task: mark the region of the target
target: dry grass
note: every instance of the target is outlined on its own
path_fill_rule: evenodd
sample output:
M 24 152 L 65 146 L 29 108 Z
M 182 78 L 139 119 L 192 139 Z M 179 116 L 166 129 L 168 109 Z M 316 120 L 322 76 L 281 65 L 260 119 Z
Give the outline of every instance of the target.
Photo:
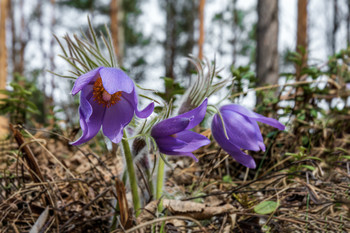
M 159 232 L 162 225 L 155 224 L 167 220 L 164 229 L 168 232 L 181 232 L 188 230 L 195 232 L 203 232 L 203 228 L 208 232 L 350 232 L 349 210 L 350 206 L 349 193 L 350 178 L 349 161 L 345 156 L 349 154 L 350 124 L 347 116 L 338 116 L 325 124 L 319 125 L 298 124 L 287 132 L 278 133 L 269 138 L 265 135 L 274 129 L 263 127 L 267 148 L 266 155 L 262 152 L 253 154 L 258 164 L 263 163 L 259 169 L 249 170 L 238 164 L 214 143 L 197 151 L 200 163 L 193 163 L 191 159 L 170 157 L 170 161 L 174 166 L 174 170 L 168 172 L 168 178 L 166 182 L 166 199 L 176 199 L 185 206 L 182 210 L 170 205 L 163 213 L 156 213 L 156 205 L 153 201 L 144 209 L 142 218 L 134 219 L 134 226 Z M 0 232 L 28 232 L 35 223 L 42 212 L 49 206 L 49 214 L 40 232 L 108 232 L 114 213 L 116 194 L 114 187 L 114 177 L 123 175 L 123 162 L 120 156 L 107 153 L 103 148 L 84 146 L 80 148 L 70 146 L 66 137 L 54 135 L 42 130 L 30 131 L 21 128 L 21 135 L 26 135 L 24 144 L 18 147 L 13 138 L 3 143 L 0 161 L 1 174 L 0 183 Z M 264 215 L 255 212 L 253 207 L 265 200 L 279 201 L 279 207 L 274 212 Z M 34 166 L 28 162 L 28 147 L 35 158 L 39 171 L 35 171 Z M 306 135 L 310 138 L 305 151 L 299 149 L 305 142 L 301 137 Z M 198 207 L 195 203 L 203 203 L 205 214 L 196 212 Z M 115 232 L 123 232 L 120 223 Z M 143 201 L 145 207 L 149 199 L 144 196 Z M 210 136 L 210 130 L 203 133 Z M 126 232 L 134 232 L 133 227 Z M 300 153 L 298 159 L 295 154 Z

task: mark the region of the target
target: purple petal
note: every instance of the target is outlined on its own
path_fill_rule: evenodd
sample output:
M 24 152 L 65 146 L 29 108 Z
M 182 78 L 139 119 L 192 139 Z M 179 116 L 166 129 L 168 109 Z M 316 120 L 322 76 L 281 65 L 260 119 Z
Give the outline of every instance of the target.
M 103 131 L 104 135 L 108 137 L 111 141 L 115 143 L 119 143 L 121 141 L 123 134 L 123 130 L 126 125 L 129 124 L 132 119 L 134 114 L 134 110 L 126 100 L 122 98 L 120 101 L 119 101 L 114 105 L 106 109 L 106 112 L 103 121 Z
M 87 85 L 81 90 L 80 97 L 80 102 L 79 111 L 81 110 L 84 114 L 84 119 L 88 120 L 90 117 L 93 111 L 92 107 L 89 101 L 91 100 L 93 93 L 93 86 L 91 85 Z
M 163 136 L 165 137 L 155 138 L 155 139 L 158 146 L 161 152 L 163 150 L 170 151 L 174 151 L 177 149 L 185 147 L 187 144 L 187 143 L 175 137 L 171 136 Z
M 183 131 L 176 134 L 176 138 L 186 143 L 183 147 L 176 149 L 174 149 L 174 151 L 179 152 L 192 152 L 200 148 L 201 147 L 206 145 L 210 143 L 210 140 L 206 137 L 200 134 L 190 131 Z
M 237 146 L 237 147 L 250 150 L 259 151 L 260 149 L 257 143 L 257 138 L 256 134 L 261 132 L 256 132 L 256 128 L 252 121 L 248 118 L 235 112 L 229 111 L 222 111 L 222 116 L 224 120 L 225 128 L 230 142 Z M 224 133 L 224 131 L 220 117 L 216 115 L 213 120 L 215 121 L 215 126 L 220 128 L 216 130 L 220 130 Z
M 226 152 L 232 156 L 237 162 L 251 169 L 255 169 L 256 168 L 256 164 L 253 158 L 249 155 L 248 155 L 239 149 L 235 147 L 232 147 L 231 150 L 226 150 Z
M 161 153 L 168 155 L 184 156 L 187 156 L 193 158 L 197 163 L 198 161 L 198 160 L 192 153 L 188 152 L 176 152 L 172 151 L 160 150 Z
M 93 80 L 97 78 L 99 72 L 103 67 L 99 67 L 95 69 L 90 71 L 90 72 L 84 74 L 77 78 L 72 89 L 72 94 L 75 95 L 87 85 L 91 83 Z
M 253 125 L 255 126 L 256 138 L 259 148 L 263 151 L 267 150 L 266 149 L 263 139 L 262 135 L 261 134 L 259 126 L 256 121 L 252 121 Z
M 150 115 L 151 115 L 154 109 L 154 104 L 153 102 L 148 105 L 147 107 L 140 111 L 139 111 L 137 107 L 138 103 L 138 100 L 137 95 L 135 90 L 132 91 L 132 92 L 128 94 L 126 93 L 122 93 L 123 97 L 128 101 L 130 105 L 132 105 L 135 111 L 136 116 L 140 118 L 146 118 Z
M 250 156 L 241 151 L 241 150 L 230 141 L 227 139 L 222 129 L 222 125 L 220 119 L 217 119 L 219 117 L 217 116 L 214 117 L 212 124 L 212 133 L 214 138 L 217 142 L 222 148 L 224 150 L 232 156 L 238 162 L 249 168 L 253 168 L 252 169 L 256 167 L 254 159 Z M 215 117 L 217 117 L 216 119 L 216 120 L 215 121 Z
M 70 144 L 73 145 L 78 145 L 86 142 L 93 138 L 98 132 L 100 129 L 102 124 L 102 120 L 104 116 L 105 112 L 105 108 L 101 105 L 92 100 L 93 101 L 87 101 L 86 105 L 87 104 L 90 104 L 92 111 L 91 115 L 87 116 L 88 113 L 84 112 L 84 110 L 81 106 L 79 109 L 80 117 L 80 123 L 83 133 L 81 137 L 76 141 Z
M 116 68 L 104 67 L 104 68 L 100 70 L 100 74 L 102 81 L 103 86 L 105 89 L 109 94 L 113 94 L 119 91 L 130 93 L 134 90 L 134 84 L 132 80 L 120 69 Z
M 201 122 L 204 118 L 206 113 L 207 105 L 207 99 L 205 99 L 201 105 L 194 109 L 190 111 L 183 114 L 176 116 L 179 117 L 187 118 L 191 119 L 191 121 L 187 127 L 186 129 L 191 129 L 193 128 Z
M 151 103 L 146 107 L 142 110 L 140 112 L 136 106 L 135 110 L 135 113 L 137 117 L 142 118 L 146 118 L 151 115 L 154 109 L 154 104 L 153 102 Z
M 175 117 L 171 118 L 169 118 L 160 122 L 153 126 L 151 133 L 151 136 L 155 138 L 159 137 L 168 136 L 175 134 L 186 129 L 186 128 L 190 122 L 191 121 L 187 118 Z
M 220 112 L 227 111 L 233 111 L 238 113 L 242 115 L 260 122 L 267 124 L 276 128 L 280 130 L 284 130 L 285 128 L 285 126 L 275 119 L 266 117 L 252 111 L 242 106 L 235 104 L 229 104 L 231 105 L 226 105 L 220 108 Z
M 222 127 L 221 121 L 217 115 L 215 115 L 212 122 L 211 128 L 213 137 L 217 142 L 225 151 L 230 150 L 231 147 L 235 147 L 235 145 L 229 140 L 226 137 Z

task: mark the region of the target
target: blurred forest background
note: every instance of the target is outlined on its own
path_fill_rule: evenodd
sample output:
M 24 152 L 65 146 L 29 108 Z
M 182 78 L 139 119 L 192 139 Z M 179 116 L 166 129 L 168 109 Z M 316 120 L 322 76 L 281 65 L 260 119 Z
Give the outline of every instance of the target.
M 174 88 L 187 87 L 194 69 L 185 58 L 191 53 L 201 59 L 205 56 L 212 61 L 215 57 L 218 66 L 225 67 L 223 74 L 236 76 L 236 92 L 245 91 L 249 88 L 271 84 L 282 84 L 292 80 L 282 73 L 295 73 L 294 81 L 299 81 L 301 69 L 307 66 L 321 66 L 332 56 L 348 46 L 350 39 L 350 2 L 346 0 L 318 1 L 295 0 L 291 1 L 247 1 L 239 0 L 225 1 L 205 0 L 191 1 L 149 0 L 145 1 L 135 0 L 53 0 L 49 1 L 39 0 L 28 1 L 20 0 L 1 0 L 0 39 L 0 89 L 7 89 L 14 92 L 4 93 L 8 96 L 12 94 L 29 101 L 21 107 L 29 109 L 25 114 L 17 105 L 18 118 L 14 121 L 24 122 L 34 114 L 37 123 L 48 124 L 50 118 L 58 116 L 65 120 L 74 119 L 76 112 L 75 103 L 69 94 L 71 82 L 61 79 L 46 71 L 49 70 L 62 75 L 66 74 L 67 66 L 59 56 L 60 48 L 53 35 L 61 39 L 65 35 L 88 30 L 87 15 L 89 15 L 96 30 L 105 33 L 104 24 L 108 25 L 114 38 L 113 43 L 121 65 L 133 79 L 147 86 L 164 91 L 163 98 L 169 99 Z M 251 107 L 255 105 L 255 92 L 249 92 L 247 98 L 239 98 L 235 100 Z M 0 112 L 4 114 L 10 111 L 9 106 L 17 104 L 12 102 L 0 108 Z M 22 88 L 32 94 L 15 94 Z M 180 84 L 175 86 L 170 80 L 174 80 Z M 57 111 L 63 112 L 57 115 Z

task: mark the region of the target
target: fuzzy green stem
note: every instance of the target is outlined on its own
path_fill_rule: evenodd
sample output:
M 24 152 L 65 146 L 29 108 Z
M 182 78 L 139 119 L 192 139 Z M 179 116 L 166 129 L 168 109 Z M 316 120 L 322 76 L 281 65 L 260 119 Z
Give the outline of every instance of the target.
M 124 135 L 122 139 L 122 144 L 124 152 L 125 160 L 126 160 L 127 168 L 129 179 L 131 189 L 132 193 L 134 209 L 136 213 L 136 215 L 137 217 L 140 213 L 141 208 L 140 201 L 138 193 L 138 187 L 136 178 L 135 171 L 133 163 L 133 158 L 131 153 L 130 148 L 125 130 L 124 131 Z
M 156 195 L 156 200 L 160 200 L 161 197 L 163 193 L 164 176 L 165 168 L 165 163 L 163 159 L 164 158 L 159 157 L 158 170 L 157 178 Z M 158 211 L 162 211 L 162 205 L 160 202 L 158 206 Z

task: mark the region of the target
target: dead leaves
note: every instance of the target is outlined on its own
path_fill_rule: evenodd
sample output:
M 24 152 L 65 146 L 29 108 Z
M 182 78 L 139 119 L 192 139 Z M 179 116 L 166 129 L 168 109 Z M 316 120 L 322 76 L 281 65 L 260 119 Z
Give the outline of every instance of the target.
M 189 201 L 171 200 L 167 199 L 163 200 L 163 207 L 168 209 L 171 214 L 174 215 L 179 215 L 188 216 L 198 220 L 209 219 L 214 216 L 215 216 L 228 213 L 228 214 L 233 213 L 236 209 L 235 207 L 230 204 L 225 204 L 221 206 L 213 206 L 208 203 L 209 204 L 198 203 Z

